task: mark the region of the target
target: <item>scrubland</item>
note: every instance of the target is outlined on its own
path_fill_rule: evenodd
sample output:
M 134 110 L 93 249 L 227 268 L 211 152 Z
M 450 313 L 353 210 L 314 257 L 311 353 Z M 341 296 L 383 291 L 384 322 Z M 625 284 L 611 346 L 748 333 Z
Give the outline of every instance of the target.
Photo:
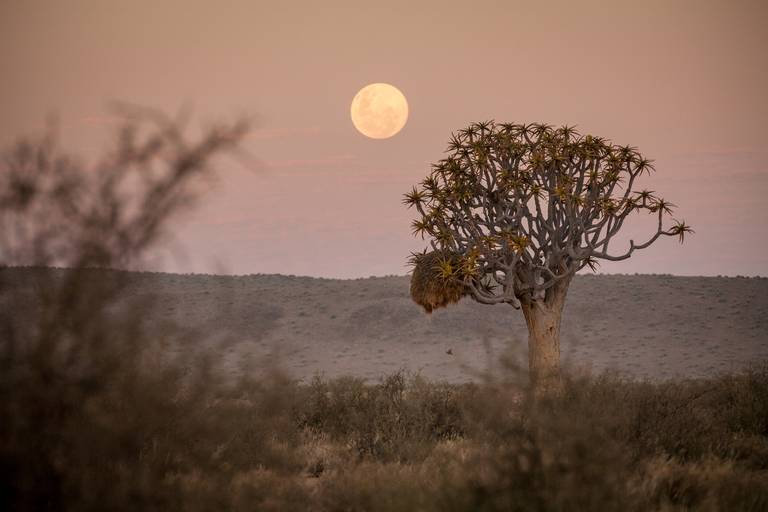
M 0 172 L 0 416 L 0 510 L 494 511 L 589 511 L 768 510 L 768 345 L 765 338 L 768 295 L 765 279 L 712 279 L 633 276 L 576 279 L 564 321 L 564 344 L 580 361 L 595 362 L 592 375 L 580 368 L 566 374 L 563 394 L 534 398 L 516 352 L 482 352 L 483 347 L 525 339 L 514 312 L 465 303 L 426 318 L 407 300 L 407 277 L 337 282 L 283 276 L 197 277 L 119 272 L 100 269 L 132 267 L 169 229 L 166 221 L 192 200 L 196 176 L 205 176 L 209 157 L 231 150 L 247 128 L 240 123 L 211 130 L 191 146 L 183 136 L 183 122 L 140 111 L 154 131 L 141 137 L 143 124 L 129 120 L 96 172 L 59 153 L 51 139 L 21 143 L 5 153 Z M 478 355 L 501 363 L 474 367 Z
M 118 278 L 84 280 L 74 272 L 37 282 L 38 303 L 24 303 L 23 294 L 2 294 L 5 344 L 0 363 L 0 508 L 7 510 L 441 510 L 665 510 L 765 510 L 768 506 L 768 367 L 764 364 L 743 372 L 706 379 L 634 380 L 612 373 L 570 375 L 561 396 L 534 400 L 513 360 L 464 384 L 435 381 L 398 371 L 376 382 L 353 376 L 297 381 L 277 368 L 242 374 L 236 381 L 222 376 L 204 353 L 177 353 L 171 358 L 163 348 L 174 338 L 190 333 L 168 327 L 160 341 L 138 319 L 154 306 L 144 301 L 107 310 L 93 305 L 113 301 L 125 284 Z

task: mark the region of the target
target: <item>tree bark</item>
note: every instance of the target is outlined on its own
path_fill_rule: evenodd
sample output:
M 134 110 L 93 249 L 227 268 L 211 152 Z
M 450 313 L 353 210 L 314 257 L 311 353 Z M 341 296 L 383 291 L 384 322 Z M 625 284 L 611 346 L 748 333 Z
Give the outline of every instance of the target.
M 529 332 L 528 350 L 529 354 L 529 369 L 531 382 L 535 395 L 549 395 L 559 393 L 562 389 L 560 366 L 560 329 L 562 313 L 569 283 L 561 282 L 547 290 L 546 298 L 539 300 L 534 300 L 520 305 L 523 312 Z

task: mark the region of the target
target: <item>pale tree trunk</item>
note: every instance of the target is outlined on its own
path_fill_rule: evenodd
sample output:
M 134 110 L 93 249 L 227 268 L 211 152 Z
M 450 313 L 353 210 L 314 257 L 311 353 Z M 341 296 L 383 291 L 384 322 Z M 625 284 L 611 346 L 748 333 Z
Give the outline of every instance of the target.
M 529 354 L 529 372 L 535 395 L 549 395 L 559 393 L 562 389 L 560 369 L 560 332 L 561 318 L 569 283 L 567 279 L 547 290 L 546 298 L 520 304 L 523 312 L 529 332 L 528 350 Z

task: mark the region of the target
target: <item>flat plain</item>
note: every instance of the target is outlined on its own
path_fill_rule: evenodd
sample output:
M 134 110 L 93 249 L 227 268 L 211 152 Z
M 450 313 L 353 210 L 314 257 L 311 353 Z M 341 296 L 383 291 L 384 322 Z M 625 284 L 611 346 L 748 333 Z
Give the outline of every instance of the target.
M 527 333 L 522 313 L 507 305 L 486 306 L 468 300 L 428 315 L 410 300 L 408 275 L 345 280 L 275 275 L 222 276 L 131 272 L 123 300 L 151 304 L 142 319 L 150 335 L 171 340 L 165 345 L 168 353 L 205 353 L 215 366 L 233 377 L 241 372 L 259 372 L 278 366 L 300 381 L 319 375 L 330 378 L 348 374 L 374 381 L 401 369 L 433 380 L 459 382 L 474 380 L 483 372 L 494 371 L 503 355 L 514 361 L 525 362 Z M 564 365 L 594 372 L 613 370 L 637 379 L 697 378 L 736 371 L 768 359 L 768 279 L 752 277 L 684 277 L 665 275 L 576 275 L 570 288 L 563 319 L 561 348 Z M 5 269 L 8 285 L 17 286 L 19 297 L 30 294 L 30 277 L 39 269 Z

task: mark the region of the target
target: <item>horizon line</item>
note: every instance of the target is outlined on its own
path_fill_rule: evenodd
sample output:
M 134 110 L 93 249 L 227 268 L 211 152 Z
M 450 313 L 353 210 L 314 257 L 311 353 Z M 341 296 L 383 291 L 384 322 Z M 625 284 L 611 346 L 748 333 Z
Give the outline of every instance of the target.
M 222 274 L 199 272 L 176 272 L 157 270 L 116 268 L 110 267 L 71 267 L 36 265 L 0 265 L 0 271 L 21 269 L 26 270 L 44 269 L 49 270 L 87 270 L 121 272 L 141 274 L 160 274 L 176 276 L 230 277 L 234 278 L 243 277 L 274 276 L 301 279 L 312 279 L 346 281 L 391 278 L 409 277 L 410 273 L 400 274 L 371 275 L 356 277 L 332 277 L 297 274 L 266 273 L 262 272 L 245 274 L 227 273 Z M 573 277 L 610 277 L 614 276 L 661 277 L 702 278 L 757 279 L 768 279 L 768 276 L 755 274 L 751 275 L 738 274 L 734 275 L 719 274 L 715 275 L 656 273 L 613 273 L 590 272 L 586 273 L 578 273 Z

